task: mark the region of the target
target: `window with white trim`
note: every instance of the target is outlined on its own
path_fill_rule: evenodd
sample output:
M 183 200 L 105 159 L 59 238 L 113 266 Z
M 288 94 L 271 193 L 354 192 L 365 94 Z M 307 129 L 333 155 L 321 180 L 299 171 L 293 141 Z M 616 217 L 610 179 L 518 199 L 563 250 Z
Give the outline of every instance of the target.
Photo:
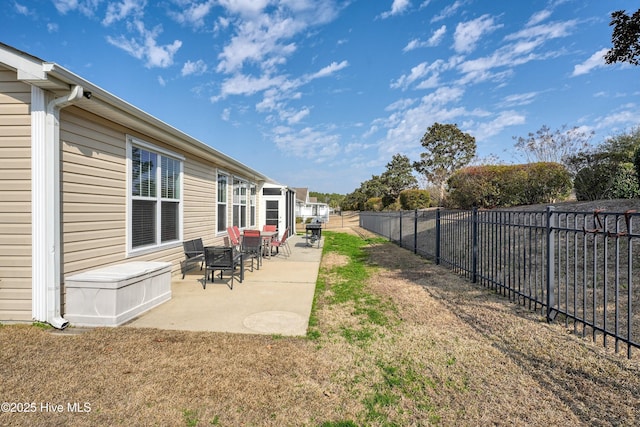
M 135 139 L 130 139 L 128 144 L 130 189 L 129 196 L 130 215 L 129 220 L 129 247 L 132 251 L 157 247 L 181 240 L 182 184 L 182 171 L 183 163 L 181 158 Z
M 250 188 L 250 226 L 254 227 L 255 225 L 256 227 L 256 185 L 251 183 Z
M 228 179 L 227 175 L 219 173 L 217 180 L 217 231 L 222 232 L 226 231 L 227 227 L 227 185 Z
M 234 178 L 233 185 L 233 225 L 244 229 L 247 225 L 247 182 L 238 178 Z

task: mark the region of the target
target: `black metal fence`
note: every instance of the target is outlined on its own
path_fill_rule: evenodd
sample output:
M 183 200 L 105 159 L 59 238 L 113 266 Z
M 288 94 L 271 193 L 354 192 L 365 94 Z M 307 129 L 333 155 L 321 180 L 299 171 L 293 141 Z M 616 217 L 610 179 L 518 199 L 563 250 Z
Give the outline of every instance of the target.
M 571 322 L 575 332 L 584 336 L 591 334 L 594 341 L 602 339 L 604 346 L 609 346 L 612 339 L 616 353 L 626 346 L 627 357 L 631 357 L 633 347 L 640 348 L 640 235 L 638 229 L 640 214 L 630 211 L 624 213 L 559 211 L 549 207 L 544 211 L 478 210 L 465 211 L 438 209 L 433 210 L 394 212 L 360 212 L 360 226 L 385 237 L 466 277 L 471 281 L 492 289 L 513 301 L 539 311 L 551 322 L 560 315 L 568 327 Z

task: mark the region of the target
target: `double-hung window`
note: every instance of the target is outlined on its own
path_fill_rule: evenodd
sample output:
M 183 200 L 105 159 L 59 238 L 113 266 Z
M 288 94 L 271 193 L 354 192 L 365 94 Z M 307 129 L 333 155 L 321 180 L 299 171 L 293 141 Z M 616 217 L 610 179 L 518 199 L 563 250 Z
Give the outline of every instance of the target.
M 217 231 L 222 232 L 226 231 L 227 227 L 227 190 L 228 176 L 223 174 L 219 173 L 217 179 Z
M 251 183 L 250 188 L 250 226 L 252 227 L 256 226 L 256 185 Z
M 233 185 L 233 225 L 244 229 L 247 225 L 247 190 L 248 186 L 246 181 L 241 180 L 237 178 L 234 178 Z
M 129 228 L 129 250 L 133 251 L 147 249 L 152 249 L 181 240 L 182 192 L 182 174 L 183 162 L 180 156 L 165 151 L 133 138 L 128 138 L 129 177 L 129 208 L 130 212 L 128 224 Z

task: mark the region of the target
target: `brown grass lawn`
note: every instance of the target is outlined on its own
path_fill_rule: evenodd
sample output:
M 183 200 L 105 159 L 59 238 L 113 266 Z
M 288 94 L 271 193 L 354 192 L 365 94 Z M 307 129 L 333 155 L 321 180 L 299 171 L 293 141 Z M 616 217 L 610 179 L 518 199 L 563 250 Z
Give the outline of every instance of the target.
M 460 425 L 594 426 L 640 424 L 640 358 L 630 360 L 572 334 L 561 324 L 547 324 L 541 317 L 490 292 L 474 286 L 450 272 L 391 244 L 377 241 L 364 247 L 367 276 L 356 299 L 341 300 L 341 289 L 350 284 L 343 274 L 357 275 L 347 255 L 325 251 L 319 278 L 314 317 L 309 338 L 170 331 L 152 329 L 100 328 L 76 335 L 61 336 L 35 326 L 0 326 L 0 402 L 15 402 L 13 409 L 34 408 L 34 413 L 0 413 L 0 425 L 50 426 L 71 425 L 249 426 Z M 366 234 L 350 221 L 343 227 L 342 219 L 332 218 L 328 229 Z M 67 404 L 76 402 L 90 412 L 72 413 Z M 62 412 L 52 412 L 54 405 L 63 405 Z

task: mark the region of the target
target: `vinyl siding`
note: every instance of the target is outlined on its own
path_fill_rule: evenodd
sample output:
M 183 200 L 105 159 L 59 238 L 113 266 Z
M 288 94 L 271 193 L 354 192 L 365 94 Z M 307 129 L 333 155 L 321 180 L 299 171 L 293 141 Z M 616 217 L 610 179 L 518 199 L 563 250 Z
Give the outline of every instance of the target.
M 172 262 L 174 275 L 180 273 L 180 262 L 184 257 L 182 244 L 137 256 L 126 257 L 126 205 L 127 199 L 126 176 L 126 135 L 130 134 L 157 147 L 176 152 L 171 146 L 85 112 L 73 106 L 61 112 L 62 181 L 62 195 L 63 277 L 85 271 L 123 262 L 144 260 Z M 193 157 L 186 157 L 183 166 L 183 238 L 187 240 L 200 237 L 206 245 L 223 244 L 223 236 L 216 236 L 216 167 Z
M 183 211 L 184 219 L 184 239 L 188 240 L 196 238 L 202 238 L 205 245 L 221 244 L 222 240 L 215 237 L 216 235 L 216 196 L 217 173 L 214 167 L 198 162 L 193 159 L 187 158 L 183 168 L 184 183 L 183 188 L 184 193 L 183 198 L 184 207 Z
M 125 215 L 126 209 L 125 186 L 126 181 L 125 158 L 125 140 L 124 133 L 109 126 L 109 122 L 99 121 L 97 117 L 85 115 L 79 109 L 69 108 L 62 111 L 60 115 L 61 165 L 62 178 L 61 185 L 62 271 L 64 277 L 83 271 L 123 261 L 125 254 Z
M 32 321 L 31 304 L 31 171 L 30 107 L 31 91 L 30 86 L 17 81 L 15 72 L 0 67 L 0 319 L 4 321 Z

